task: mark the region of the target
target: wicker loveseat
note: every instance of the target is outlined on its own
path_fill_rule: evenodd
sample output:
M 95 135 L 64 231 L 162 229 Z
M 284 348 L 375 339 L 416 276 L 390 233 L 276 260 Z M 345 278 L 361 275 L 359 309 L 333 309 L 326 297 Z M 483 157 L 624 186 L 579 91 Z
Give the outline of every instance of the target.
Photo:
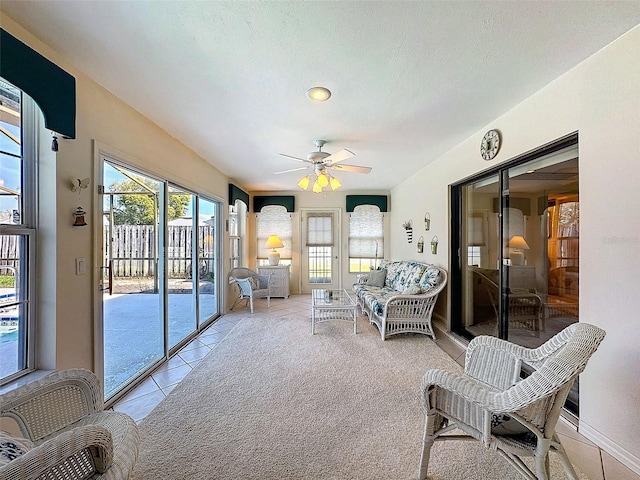
M 57 480 L 114 479 L 129 479 L 138 455 L 139 439 L 138 429 L 133 419 L 122 413 L 104 410 L 102 392 L 96 376 L 90 370 L 72 369 L 54 373 L 42 379 L 19 387 L 0 396 L 0 416 L 3 421 L 14 421 L 20 429 L 20 453 L 0 468 L 0 480 L 53 479 Z
M 441 267 L 414 261 L 395 261 L 383 260 L 379 270 L 361 276 L 353 286 L 353 290 L 356 295 L 358 305 L 369 318 L 370 322 L 376 325 L 383 341 L 391 335 L 406 333 L 419 333 L 428 335 L 435 339 L 431 319 L 434 307 L 439 294 L 446 285 L 447 273 Z M 379 283 L 371 282 L 374 277 L 385 277 Z

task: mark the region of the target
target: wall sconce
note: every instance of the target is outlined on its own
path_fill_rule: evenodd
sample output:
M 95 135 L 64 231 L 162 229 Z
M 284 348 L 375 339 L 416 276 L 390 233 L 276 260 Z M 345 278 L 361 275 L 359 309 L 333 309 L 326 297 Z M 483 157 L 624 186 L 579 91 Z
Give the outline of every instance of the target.
M 438 238 L 437 236 L 434 236 L 431 241 L 431 250 L 432 254 L 437 254 Z
M 420 237 L 417 244 L 417 252 L 419 253 L 423 253 L 424 245 L 424 238 L 425 237 L 421 236 Z
M 430 214 L 427 212 L 425 215 L 424 219 L 425 231 L 429 231 L 430 229 Z
M 403 223 L 403 228 L 405 229 L 408 243 L 412 243 L 412 236 L 413 234 L 412 221 L 410 220 L 407 221 Z

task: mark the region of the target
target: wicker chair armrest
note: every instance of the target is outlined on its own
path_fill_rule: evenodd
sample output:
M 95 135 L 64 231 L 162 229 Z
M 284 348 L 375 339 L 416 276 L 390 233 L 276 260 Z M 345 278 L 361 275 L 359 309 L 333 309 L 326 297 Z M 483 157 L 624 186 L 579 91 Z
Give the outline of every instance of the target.
M 529 407 L 535 408 L 535 404 L 542 404 L 547 401 L 547 397 L 557 392 L 564 384 L 560 378 L 557 382 L 550 382 L 548 373 L 535 372 L 508 389 L 503 391 L 467 376 L 440 370 L 430 370 L 425 373 L 422 381 L 423 405 L 427 411 L 431 408 L 429 396 L 433 387 L 444 389 L 452 395 L 493 413 L 511 413 L 523 411 Z
M 105 427 L 98 425 L 85 425 L 63 432 L 13 460 L 0 469 L 0 479 L 16 479 L 27 480 L 36 479 L 48 472 L 57 465 L 62 465 L 66 462 L 70 463 L 80 460 L 79 454 L 86 450 L 97 473 L 105 473 L 113 463 L 114 450 L 111 433 Z M 76 471 L 70 467 L 69 471 Z
M 405 315 L 411 312 L 410 316 L 422 317 L 427 306 L 436 301 L 440 290 L 434 290 L 426 293 L 407 295 L 402 294 L 394 295 L 386 299 L 383 310 L 383 318 L 394 317 L 394 311 L 402 311 Z
M 59 372 L 55 372 L 41 379 L 19 387 L 0 396 L 0 416 L 13 418 L 18 424 L 23 435 L 34 441 L 38 441 L 75 422 L 90 415 L 103 410 L 103 399 L 102 392 L 98 379 L 92 372 L 82 369 L 70 369 Z M 42 418 L 47 418 L 46 422 L 42 422 Z
M 445 390 L 463 399 L 490 410 L 491 399 L 496 395 L 495 389 L 476 380 L 468 376 L 439 369 L 432 369 L 425 373 L 422 380 L 421 386 L 423 406 L 427 411 L 431 408 L 429 396 L 430 391 L 435 387 Z
M 366 284 L 368 280 L 369 276 L 368 273 L 366 274 L 359 274 L 356 279 L 356 284 Z

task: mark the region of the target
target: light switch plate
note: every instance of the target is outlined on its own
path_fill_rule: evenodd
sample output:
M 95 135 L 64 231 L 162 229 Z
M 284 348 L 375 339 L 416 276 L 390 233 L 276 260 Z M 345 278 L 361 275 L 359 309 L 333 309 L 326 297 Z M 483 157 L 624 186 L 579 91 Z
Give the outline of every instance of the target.
M 86 273 L 86 258 L 77 258 L 75 259 L 76 263 L 76 275 L 85 275 Z

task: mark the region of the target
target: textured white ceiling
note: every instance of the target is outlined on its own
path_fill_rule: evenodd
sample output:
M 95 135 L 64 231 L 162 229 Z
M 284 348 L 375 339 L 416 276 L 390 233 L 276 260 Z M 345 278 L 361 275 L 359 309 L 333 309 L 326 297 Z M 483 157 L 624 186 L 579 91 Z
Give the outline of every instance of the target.
M 69 60 L 73 64 L 249 190 L 293 190 L 301 174 L 272 175 L 276 171 L 296 168 L 302 164 L 275 154 L 284 153 L 301 157 L 314 150 L 313 139 L 328 140 L 324 150 L 331 153 L 347 147 L 357 155 L 344 163 L 373 166 L 371 174 L 337 173 L 346 190 L 391 188 L 487 124 L 640 22 L 640 1 L 595 2 L 381 1 L 304 2 L 266 1 L 0 1 L 0 9 Z M 306 89 L 320 84 L 334 92 L 328 103 L 314 103 L 305 98 Z

